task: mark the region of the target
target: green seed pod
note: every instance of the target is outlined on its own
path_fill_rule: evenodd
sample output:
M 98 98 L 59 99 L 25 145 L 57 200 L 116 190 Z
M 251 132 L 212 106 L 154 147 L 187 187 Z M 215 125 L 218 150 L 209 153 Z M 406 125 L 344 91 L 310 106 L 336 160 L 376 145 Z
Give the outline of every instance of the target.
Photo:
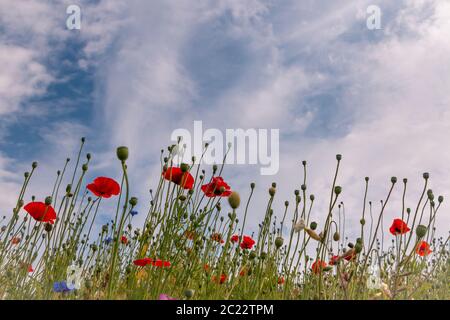
M 273 187 L 269 188 L 269 195 L 272 197 L 275 195 L 276 191 L 277 190 Z
M 49 196 L 45 198 L 45 205 L 51 205 L 52 203 L 52 198 L 53 197 Z
M 82 167 L 82 171 L 86 172 L 88 169 L 88 165 L 87 164 L 83 164 Z
M 391 181 L 394 185 L 397 181 L 397 177 L 391 177 Z
M 194 290 L 192 289 L 187 289 L 184 291 L 184 295 L 189 299 L 192 298 L 194 294 Z
M 240 203 L 240 197 L 238 193 L 236 192 L 232 192 L 228 198 L 228 201 L 231 207 L 231 208 L 236 209 L 239 207 Z
M 37 162 L 33 162 L 32 164 L 32 168 L 35 169 L 38 165 L 38 163 Z
M 279 248 L 283 245 L 284 239 L 281 237 L 277 237 L 275 240 L 275 245 L 278 249 Z
M 334 191 L 336 195 L 339 195 L 342 191 L 342 187 L 340 186 L 335 186 L 335 187 Z
M 131 197 L 129 201 L 129 204 L 134 207 L 135 206 L 136 206 L 138 202 L 138 198 L 136 197 Z
M 422 238 L 426 235 L 427 231 L 427 227 L 423 225 L 418 225 L 416 229 L 416 234 L 418 238 Z
M 342 158 L 342 155 L 341 154 L 337 154 L 336 157 L 336 158 L 339 162 Z
M 252 260 L 256 258 L 256 252 L 255 251 L 251 251 L 249 255 L 249 259 Z
M 316 230 L 317 226 L 317 223 L 313 221 L 312 223 L 311 221 L 310 228 L 312 230 Z
M 123 146 L 119 146 L 121 147 L 118 147 L 116 152 L 118 159 L 122 161 L 126 161 L 128 159 L 129 153 L 128 147 Z
M 357 242 L 354 247 L 356 253 L 360 253 L 361 252 L 363 248 L 362 243 L 358 242 Z
M 189 165 L 185 163 L 181 163 L 180 168 L 182 172 L 188 172 L 189 170 Z
M 337 232 L 335 232 L 333 236 L 333 240 L 335 241 L 339 241 L 340 239 L 340 234 Z
M 364 226 L 366 221 L 365 220 L 363 217 L 361 220 L 360 218 L 360 223 L 363 227 Z
M 255 184 L 253 181 L 250 185 L 251 189 L 254 189 L 255 188 Z
M 49 233 L 49 231 L 50 233 L 52 229 L 52 225 L 50 223 L 46 223 L 44 226 L 45 231 Z

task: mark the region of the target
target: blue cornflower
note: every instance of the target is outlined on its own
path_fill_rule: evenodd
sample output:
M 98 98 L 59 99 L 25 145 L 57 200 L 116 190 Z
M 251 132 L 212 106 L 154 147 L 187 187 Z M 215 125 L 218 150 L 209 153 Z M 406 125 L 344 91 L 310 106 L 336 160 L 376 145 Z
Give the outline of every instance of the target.
M 112 241 L 113 239 L 110 237 L 109 237 L 104 240 L 105 244 L 109 245 Z
M 64 281 L 60 281 L 62 282 L 55 282 L 53 285 L 53 291 L 56 292 L 68 292 L 72 290 L 67 287 L 67 283 Z
M 130 213 L 132 217 L 133 215 L 133 217 L 138 214 L 138 211 L 131 211 Z

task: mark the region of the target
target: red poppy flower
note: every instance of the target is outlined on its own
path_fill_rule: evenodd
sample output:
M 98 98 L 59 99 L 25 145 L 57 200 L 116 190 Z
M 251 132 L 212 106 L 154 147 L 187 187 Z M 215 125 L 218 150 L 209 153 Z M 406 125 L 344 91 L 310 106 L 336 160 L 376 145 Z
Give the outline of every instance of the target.
M 56 220 L 56 213 L 52 206 L 46 204 L 42 202 L 29 202 L 24 208 L 24 210 L 28 212 L 36 221 L 44 222 L 48 222 L 52 224 L 54 224 L 54 220 Z
M 126 236 L 122 236 L 121 238 L 121 242 L 124 244 L 127 244 L 128 242 L 128 240 Z
M 184 189 L 192 189 L 194 184 L 194 179 L 192 175 L 188 172 L 182 172 L 181 168 L 177 167 L 169 167 L 162 173 L 164 177 L 164 179 L 168 180 L 180 186 Z
M 153 260 L 150 258 L 141 258 L 143 259 L 138 259 L 133 262 L 136 266 L 140 266 L 143 267 L 145 266 L 153 263 Z
M 239 241 L 239 236 L 237 235 L 233 235 L 230 240 L 231 242 L 235 243 Z
M 204 264 L 203 269 L 207 272 L 209 272 L 210 268 L 211 267 L 207 264 Z
M 243 239 L 240 245 L 241 248 L 244 249 L 252 249 L 252 248 L 255 243 L 255 242 L 251 237 L 247 236 L 243 236 Z
M 407 233 L 410 229 L 404 221 L 400 219 L 394 219 L 392 226 L 390 227 L 390 231 L 394 236 Z
M 425 256 L 429 255 L 432 251 L 431 249 L 430 251 L 430 245 L 425 241 L 421 241 L 416 248 L 416 253 L 421 256 Z
M 339 261 L 340 257 L 336 255 L 333 255 L 330 260 L 329 263 L 329 265 L 333 265 L 331 266 L 336 265 Z
M 247 269 L 246 268 L 242 268 L 240 271 L 239 275 L 242 277 L 246 275 L 247 273 Z
M 350 250 L 345 253 L 344 253 L 343 257 L 346 261 L 350 261 L 355 259 L 356 257 L 356 253 L 354 249 L 352 249 Z
M 20 243 L 21 239 L 18 237 L 14 237 L 11 239 L 11 243 L 14 245 L 16 245 Z
M 114 195 L 118 195 L 120 192 L 120 187 L 118 183 L 114 180 L 110 178 L 106 177 L 98 177 L 93 181 L 94 182 L 87 185 L 87 189 L 89 190 L 95 195 L 99 197 L 105 198 L 109 198 Z
M 164 261 L 160 259 L 155 260 L 152 264 L 153 266 L 158 267 L 170 267 L 171 265 L 172 264 L 168 261 Z
M 219 283 L 222 284 L 227 280 L 227 275 L 223 274 L 220 277 Z M 215 276 L 213 276 L 212 279 L 213 282 L 217 282 L 217 277 Z
M 215 196 L 225 197 L 229 196 L 231 193 L 231 189 L 229 185 L 224 181 L 222 177 L 214 177 L 210 183 L 201 186 L 201 190 L 204 192 L 207 197 L 217 197 Z
M 280 286 L 281 285 L 285 283 L 285 281 L 284 277 L 279 277 L 277 282 Z
M 29 265 L 27 270 L 29 274 L 30 273 L 35 271 L 33 270 L 32 265 Z
M 222 236 L 220 233 L 215 233 L 211 235 L 211 240 L 215 241 L 222 244 L 224 243 L 224 239 L 223 241 Z
M 316 260 L 312 265 L 312 267 L 311 267 L 314 274 L 318 274 L 321 273 L 322 269 L 326 267 L 327 266 L 326 262 L 320 260 Z

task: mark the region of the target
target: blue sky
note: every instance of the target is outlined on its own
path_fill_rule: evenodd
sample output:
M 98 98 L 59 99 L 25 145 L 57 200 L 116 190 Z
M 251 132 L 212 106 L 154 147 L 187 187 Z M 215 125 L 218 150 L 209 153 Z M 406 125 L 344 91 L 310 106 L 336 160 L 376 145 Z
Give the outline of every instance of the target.
M 192 128 L 194 120 L 201 120 L 206 128 L 280 128 L 280 172 L 275 176 L 263 177 L 256 166 L 232 166 L 226 169 L 227 181 L 246 197 L 250 180 L 258 185 L 252 221 L 255 225 L 261 217 L 268 186 L 275 180 L 279 185 L 278 212 L 285 200 L 293 200 L 293 191 L 301 185 L 301 160 L 308 160 L 310 168 L 308 189 L 318 197 L 315 214 L 319 221 L 324 210 L 334 167 L 334 155 L 341 152 L 344 156 L 343 169 L 339 182 L 344 188 L 343 200 L 349 209 L 349 219 L 359 220 L 365 175 L 371 176 L 370 199 L 376 202 L 385 197 L 391 175 L 410 178 L 409 205 L 414 206 L 420 189 L 422 172 L 430 171 L 434 193 L 447 195 L 450 178 L 447 168 L 450 161 L 446 140 L 450 133 L 450 3 L 445 0 L 354 1 L 334 0 L 266 1 L 260 0 L 180 1 L 110 0 L 88 1 L 0 0 L 0 64 L 4 67 L 0 76 L 0 209 L 8 212 L 19 189 L 23 173 L 35 159 L 41 164 L 33 185 L 36 195 L 43 197 L 50 191 L 55 171 L 63 166 L 66 156 L 73 157 L 81 136 L 87 136 L 87 151 L 94 153 L 89 178 L 99 175 L 117 176 L 119 170 L 114 153 L 116 145 L 128 145 L 131 152 L 129 164 L 135 193 L 143 198 L 159 176 L 158 160 L 159 150 L 170 143 L 170 133 L 177 128 Z M 66 30 L 66 6 L 76 4 L 81 7 L 82 21 L 81 30 Z M 366 28 L 367 6 L 377 4 L 382 12 L 382 30 L 370 30 Z M 399 214 L 400 187 L 388 211 L 389 218 Z M 449 214 L 441 216 L 442 225 L 449 225 Z

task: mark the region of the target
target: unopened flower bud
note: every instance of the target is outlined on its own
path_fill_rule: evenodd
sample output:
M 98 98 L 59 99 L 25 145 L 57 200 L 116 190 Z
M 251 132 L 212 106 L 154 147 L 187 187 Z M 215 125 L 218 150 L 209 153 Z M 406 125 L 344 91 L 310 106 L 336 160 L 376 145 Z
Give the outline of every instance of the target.
M 121 147 L 118 147 L 116 152 L 118 159 L 122 161 L 126 161 L 128 159 L 129 153 L 128 147 L 124 146 L 119 146 Z
M 228 198 L 228 201 L 231 207 L 231 208 L 236 209 L 239 207 L 240 203 L 240 197 L 238 193 L 236 192 L 232 192 Z

